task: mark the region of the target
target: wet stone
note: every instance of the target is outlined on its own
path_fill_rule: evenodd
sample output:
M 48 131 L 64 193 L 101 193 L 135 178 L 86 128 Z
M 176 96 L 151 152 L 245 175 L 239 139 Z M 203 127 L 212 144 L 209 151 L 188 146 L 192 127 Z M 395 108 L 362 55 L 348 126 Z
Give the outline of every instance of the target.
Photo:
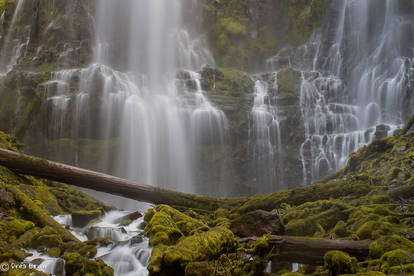
M 99 218 L 102 214 L 102 211 L 100 210 L 94 210 L 92 211 L 77 211 L 72 213 L 72 225 L 75 227 L 83 228 L 84 227 L 90 222 L 95 219 Z

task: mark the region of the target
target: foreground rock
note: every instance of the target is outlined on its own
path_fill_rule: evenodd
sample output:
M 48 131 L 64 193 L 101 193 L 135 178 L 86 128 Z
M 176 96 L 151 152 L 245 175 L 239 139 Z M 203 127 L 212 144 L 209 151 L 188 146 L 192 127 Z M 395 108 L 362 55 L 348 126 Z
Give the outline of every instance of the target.
M 66 214 L 82 210 L 90 211 L 99 209 L 108 211 L 110 208 L 90 198 L 81 192 L 63 184 L 39 180 L 32 177 L 19 176 L 6 168 L 0 166 L 0 207 L 1 211 L 0 222 L 0 262 L 19 263 L 29 256 L 23 249 L 32 249 L 44 252 L 50 257 L 59 258 L 57 269 L 62 270 L 63 259 L 66 261 L 64 267 L 67 275 L 72 275 L 76 272 L 82 275 L 89 273 L 105 276 L 113 275 L 113 269 L 101 261 L 91 259 L 96 255 L 96 247 L 81 242 L 52 218 L 52 215 Z M 0 132 L 0 147 L 17 151 L 20 146 L 13 137 Z M 32 269 L 12 269 L 1 275 L 46 275 Z
M 261 210 L 257 210 L 255 211 L 249 212 L 235 219 L 231 222 L 230 227 L 231 231 L 240 237 L 261 236 L 268 233 L 275 234 L 284 234 L 284 227 L 277 213 L 275 212 L 269 212 Z

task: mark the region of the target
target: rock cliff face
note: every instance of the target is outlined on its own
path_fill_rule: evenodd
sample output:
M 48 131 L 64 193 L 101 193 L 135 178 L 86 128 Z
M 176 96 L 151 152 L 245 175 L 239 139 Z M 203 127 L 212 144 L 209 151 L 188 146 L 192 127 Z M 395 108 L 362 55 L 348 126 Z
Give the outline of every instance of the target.
M 289 1 L 285 0 L 267 0 L 263 1 L 251 0 L 234 1 L 226 0 L 221 1 L 215 0 L 201 0 L 203 25 L 208 37 L 216 61 L 219 66 L 232 67 L 247 71 L 263 70 L 264 60 L 286 46 L 297 46 L 304 43 L 315 29 L 321 24 L 326 6 L 327 0 L 314 0 L 310 1 L 300 0 Z
M 88 66 L 92 60 L 95 40 L 95 1 L 71 1 L 55 0 L 13 1 L 5 1 L 0 8 L 2 14 L 1 27 L 1 63 L 5 70 L 0 82 L 1 100 L 0 107 L 0 129 L 16 135 L 26 144 L 25 151 L 49 158 L 98 170 L 103 169 L 100 152 L 116 152 L 120 142 L 116 128 L 108 137 L 100 131 L 100 122 L 107 120 L 104 116 L 105 110 L 102 88 L 105 84 L 102 74 Z M 219 69 L 205 69 L 201 73 L 202 87 L 214 105 L 225 112 L 228 122 L 228 138 L 224 147 L 211 144 L 202 146 L 200 160 L 203 169 L 196 173 L 198 183 L 214 182 L 228 185 L 227 194 L 255 193 L 254 176 L 249 164 L 249 131 L 254 94 L 254 78 L 241 71 L 225 68 L 232 67 L 248 70 L 258 69 L 266 57 L 287 45 L 297 45 L 303 43 L 321 20 L 324 1 L 267 1 L 263 2 L 249 1 L 205 1 L 200 2 L 201 22 L 211 46 Z M 301 170 L 296 170 L 298 158 L 291 140 L 293 133 L 282 132 L 290 137 L 283 137 L 286 156 L 296 173 L 285 171 L 286 175 L 292 176 L 288 181 L 295 184 L 300 182 Z M 282 128 L 299 118 L 288 100 L 280 99 L 282 117 L 287 118 Z M 91 113 L 80 115 L 76 99 L 84 90 L 94 97 L 86 103 Z M 299 77 L 286 84 L 293 94 L 298 93 Z M 91 86 L 85 87 L 80 81 L 86 76 L 93 79 Z M 307 28 L 299 28 L 299 23 L 292 19 L 298 17 Z M 110 162 L 104 166 L 107 171 L 115 166 Z M 216 178 L 211 172 L 219 172 Z
M 94 1 L 61 1 L 57 0 L 15 1 L 6 0 L 0 10 L 3 15 L 1 23 L 4 31 L 0 39 L 1 55 L 0 64 L 5 75 L 0 82 L 0 88 L 2 100 L 0 113 L 1 129 L 15 134 L 27 144 L 27 151 L 51 157 L 55 156 L 60 147 L 54 146 L 62 141 L 52 141 L 52 146 L 49 153 L 47 149 L 51 144 L 47 141 L 56 139 L 55 132 L 50 129 L 62 127 L 55 124 L 49 111 L 52 102 L 47 100 L 48 97 L 59 94 L 59 84 L 56 80 L 53 84 L 49 84 L 57 77 L 55 72 L 75 67 L 80 68 L 87 65 L 91 61 L 94 36 L 94 21 L 92 16 L 94 7 Z M 72 94 L 78 93 L 77 86 L 79 79 L 75 79 L 71 82 Z M 64 161 L 73 161 L 74 157 Z M 53 92 L 48 88 L 54 86 Z M 68 142 L 66 146 L 72 145 Z M 69 151 L 71 147 L 66 147 Z

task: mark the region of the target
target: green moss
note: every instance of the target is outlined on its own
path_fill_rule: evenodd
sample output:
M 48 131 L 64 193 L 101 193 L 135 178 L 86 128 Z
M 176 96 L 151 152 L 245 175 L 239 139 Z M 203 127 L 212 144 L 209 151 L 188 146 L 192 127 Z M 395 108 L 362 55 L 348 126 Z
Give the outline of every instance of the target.
M 32 237 L 32 242 L 31 240 L 30 246 L 36 249 L 62 247 L 63 241 L 56 230 L 50 226 L 46 226 L 39 232 Z
M 195 234 L 191 236 L 182 239 L 175 245 L 168 248 L 164 253 L 163 259 L 167 267 L 170 266 L 174 267 L 179 266 L 184 269 L 187 264 L 191 262 L 213 258 L 218 256 L 222 253 L 231 250 L 235 248 L 237 244 L 233 233 L 225 227 L 220 226 L 214 228 L 209 231 Z
M 373 258 L 377 258 L 381 257 L 384 253 L 398 249 L 401 249 L 414 254 L 414 243 L 407 239 L 403 237 L 395 235 L 391 235 L 393 236 L 388 236 L 382 237 L 376 240 L 370 244 L 370 254 Z
M 113 276 L 113 269 L 105 264 L 102 260 L 90 260 L 82 256 L 78 253 L 67 253 L 62 256 L 65 261 L 65 270 L 67 275 L 84 275 L 90 273 L 91 275 L 102 276 Z
M 144 221 L 147 223 L 149 223 L 153 216 L 156 212 L 155 209 L 151 208 L 149 209 L 148 209 L 144 216 Z
M 331 251 L 326 253 L 324 257 L 324 261 L 325 267 L 327 267 L 329 271 L 329 275 L 331 276 L 335 276 L 340 274 L 349 273 L 355 273 L 356 271 L 356 262 L 357 262 L 355 258 L 351 258 L 348 254 L 340 251 Z
M 148 224 L 144 230 L 145 235 L 149 236 L 150 240 L 149 243 L 154 246 L 160 244 L 164 244 L 169 245 L 173 244 L 184 234 L 180 231 L 175 223 L 169 215 L 163 212 L 156 212 L 153 216 Z
M 264 60 L 270 56 L 276 54 L 281 48 L 292 45 L 297 46 L 304 43 L 315 29 L 321 24 L 326 6 L 325 0 L 280 0 L 276 1 L 266 0 L 257 2 L 224 0 L 202 0 L 201 4 L 202 10 L 202 23 L 215 59 L 219 66 L 232 67 L 251 71 L 263 69 Z
M 264 256 L 268 254 L 269 254 L 271 248 L 269 246 L 269 240 L 270 234 L 266 234 L 256 240 L 251 250 L 248 250 L 247 252 L 256 254 L 260 256 Z
M 46 255 L 57 258 L 58 257 L 61 255 L 61 249 L 56 247 L 52 247 L 54 248 L 50 248 L 46 253 Z
M 27 231 L 31 229 L 35 226 L 33 222 L 20 219 L 13 217 L 8 217 L 4 220 L 0 222 L 0 240 L 3 241 L 7 241 L 12 242 L 10 241 L 14 240 L 19 237 Z
M 291 208 L 285 213 L 284 220 L 286 224 L 286 233 L 290 235 L 313 235 L 317 232 L 325 232 L 330 230 L 341 220 L 346 220 L 348 217 L 348 210 L 349 206 L 338 201 L 334 201 L 322 200 L 323 201 L 318 201 L 306 203 L 295 208 Z
M 414 274 L 414 264 L 407 264 L 405 265 L 400 265 L 391 267 L 388 269 L 388 273 L 395 275 L 410 275 Z M 385 275 L 384 273 L 383 275 Z
M 386 222 L 376 221 L 369 221 L 365 223 L 357 230 L 356 235 L 361 239 L 369 239 L 373 240 L 385 235 L 393 233 L 393 228 L 392 224 Z
M 333 227 L 332 231 L 335 235 L 335 237 L 347 237 L 350 233 L 347 228 L 347 226 L 345 222 L 341 220 L 339 221 L 338 221 L 334 228 Z
M 5 132 L 0 131 L 0 147 L 5 149 L 14 151 L 18 151 L 23 145 L 18 142 L 15 136 L 9 134 L 3 133 Z
M 205 261 L 203 262 L 193 262 L 188 264 L 185 269 L 185 275 L 188 276 L 202 276 L 217 275 L 215 272 L 216 268 L 209 263 Z
M 205 226 L 204 223 L 187 215 L 186 215 L 171 207 L 166 205 L 158 205 L 156 208 L 157 212 L 164 213 L 170 216 L 171 218 L 175 223 L 178 228 L 184 235 L 188 235 L 193 231 L 201 228 Z
M 413 254 L 406 251 L 400 249 L 396 249 L 385 253 L 381 258 L 381 271 L 388 273 L 391 267 L 396 266 L 401 266 L 403 265 L 412 263 L 414 260 L 414 256 Z

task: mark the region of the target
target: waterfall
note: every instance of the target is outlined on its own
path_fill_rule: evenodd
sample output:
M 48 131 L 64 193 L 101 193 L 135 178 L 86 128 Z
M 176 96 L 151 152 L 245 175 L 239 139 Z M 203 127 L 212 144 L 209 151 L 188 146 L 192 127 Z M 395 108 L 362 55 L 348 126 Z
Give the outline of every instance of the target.
M 25 0 L 19 0 L 14 11 L 11 21 L 10 26 L 7 33 L 0 36 L 0 41 L 3 45 L 0 51 L 0 76 L 3 76 L 13 69 L 16 64 L 18 60 L 24 53 L 28 45 L 30 38 L 30 27 L 17 31 L 25 33 L 21 36 L 25 39 L 23 41 L 17 40 L 18 41 L 13 40 L 15 33 L 17 32 L 16 23 L 18 16 L 21 14 L 23 5 Z M 1 25 L 3 25 L 5 21 L 5 10 L 1 16 Z
M 374 139 L 393 134 L 404 122 L 413 110 L 412 85 L 414 57 L 414 20 L 402 10 L 402 1 L 388 0 L 347 1 L 337 0 L 329 4 L 325 22 L 319 31 L 313 34 L 309 42 L 297 49 L 284 49 L 275 56 L 268 60 L 268 64 L 275 70 L 288 66 L 302 73 L 302 82 L 300 90 L 300 103 L 305 132 L 305 140 L 300 148 L 303 165 L 304 183 L 307 184 L 345 166 L 350 153 L 369 143 Z
M 200 75 L 195 72 L 206 65 L 214 66 L 214 61 L 205 44 L 204 38 L 198 34 L 194 24 L 190 24 L 183 8 L 190 9 L 190 14 L 196 12 L 195 1 L 165 0 L 131 0 L 119 2 L 104 0 L 97 4 L 94 62 L 86 68 L 63 70 L 52 74 L 52 80 L 44 84 L 43 103 L 44 118 L 52 118 L 45 122 L 45 126 L 49 130 L 49 136 L 54 138 L 67 137 L 82 139 L 114 140 L 117 145 L 116 150 L 101 152 L 99 169 L 135 181 L 187 192 L 200 192 L 216 196 L 224 187 L 218 188 L 216 184 L 204 187 L 196 187 L 195 171 L 202 169 L 199 162 L 200 148 L 206 143 L 214 143 L 219 146 L 225 144 L 227 123 L 224 113 L 213 106 L 201 90 Z
M 279 120 L 276 108 L 272 103 L 272 97 L 271 93 L 277 94 L 277 74 L 275 72 L 273 86 L 269 88 L 269 84 L 266 81 L 258 79 L 255 81 L 254 92 L 254 102 L 250 116 L 249 139 L 249 167 L 254 178 L 252 185 L 255 185 L 258 192 L 270 192 L 275 190 L 275 181 L 281 177 L 281 158 L 280 154 L 282 149 L 280 133 Z

